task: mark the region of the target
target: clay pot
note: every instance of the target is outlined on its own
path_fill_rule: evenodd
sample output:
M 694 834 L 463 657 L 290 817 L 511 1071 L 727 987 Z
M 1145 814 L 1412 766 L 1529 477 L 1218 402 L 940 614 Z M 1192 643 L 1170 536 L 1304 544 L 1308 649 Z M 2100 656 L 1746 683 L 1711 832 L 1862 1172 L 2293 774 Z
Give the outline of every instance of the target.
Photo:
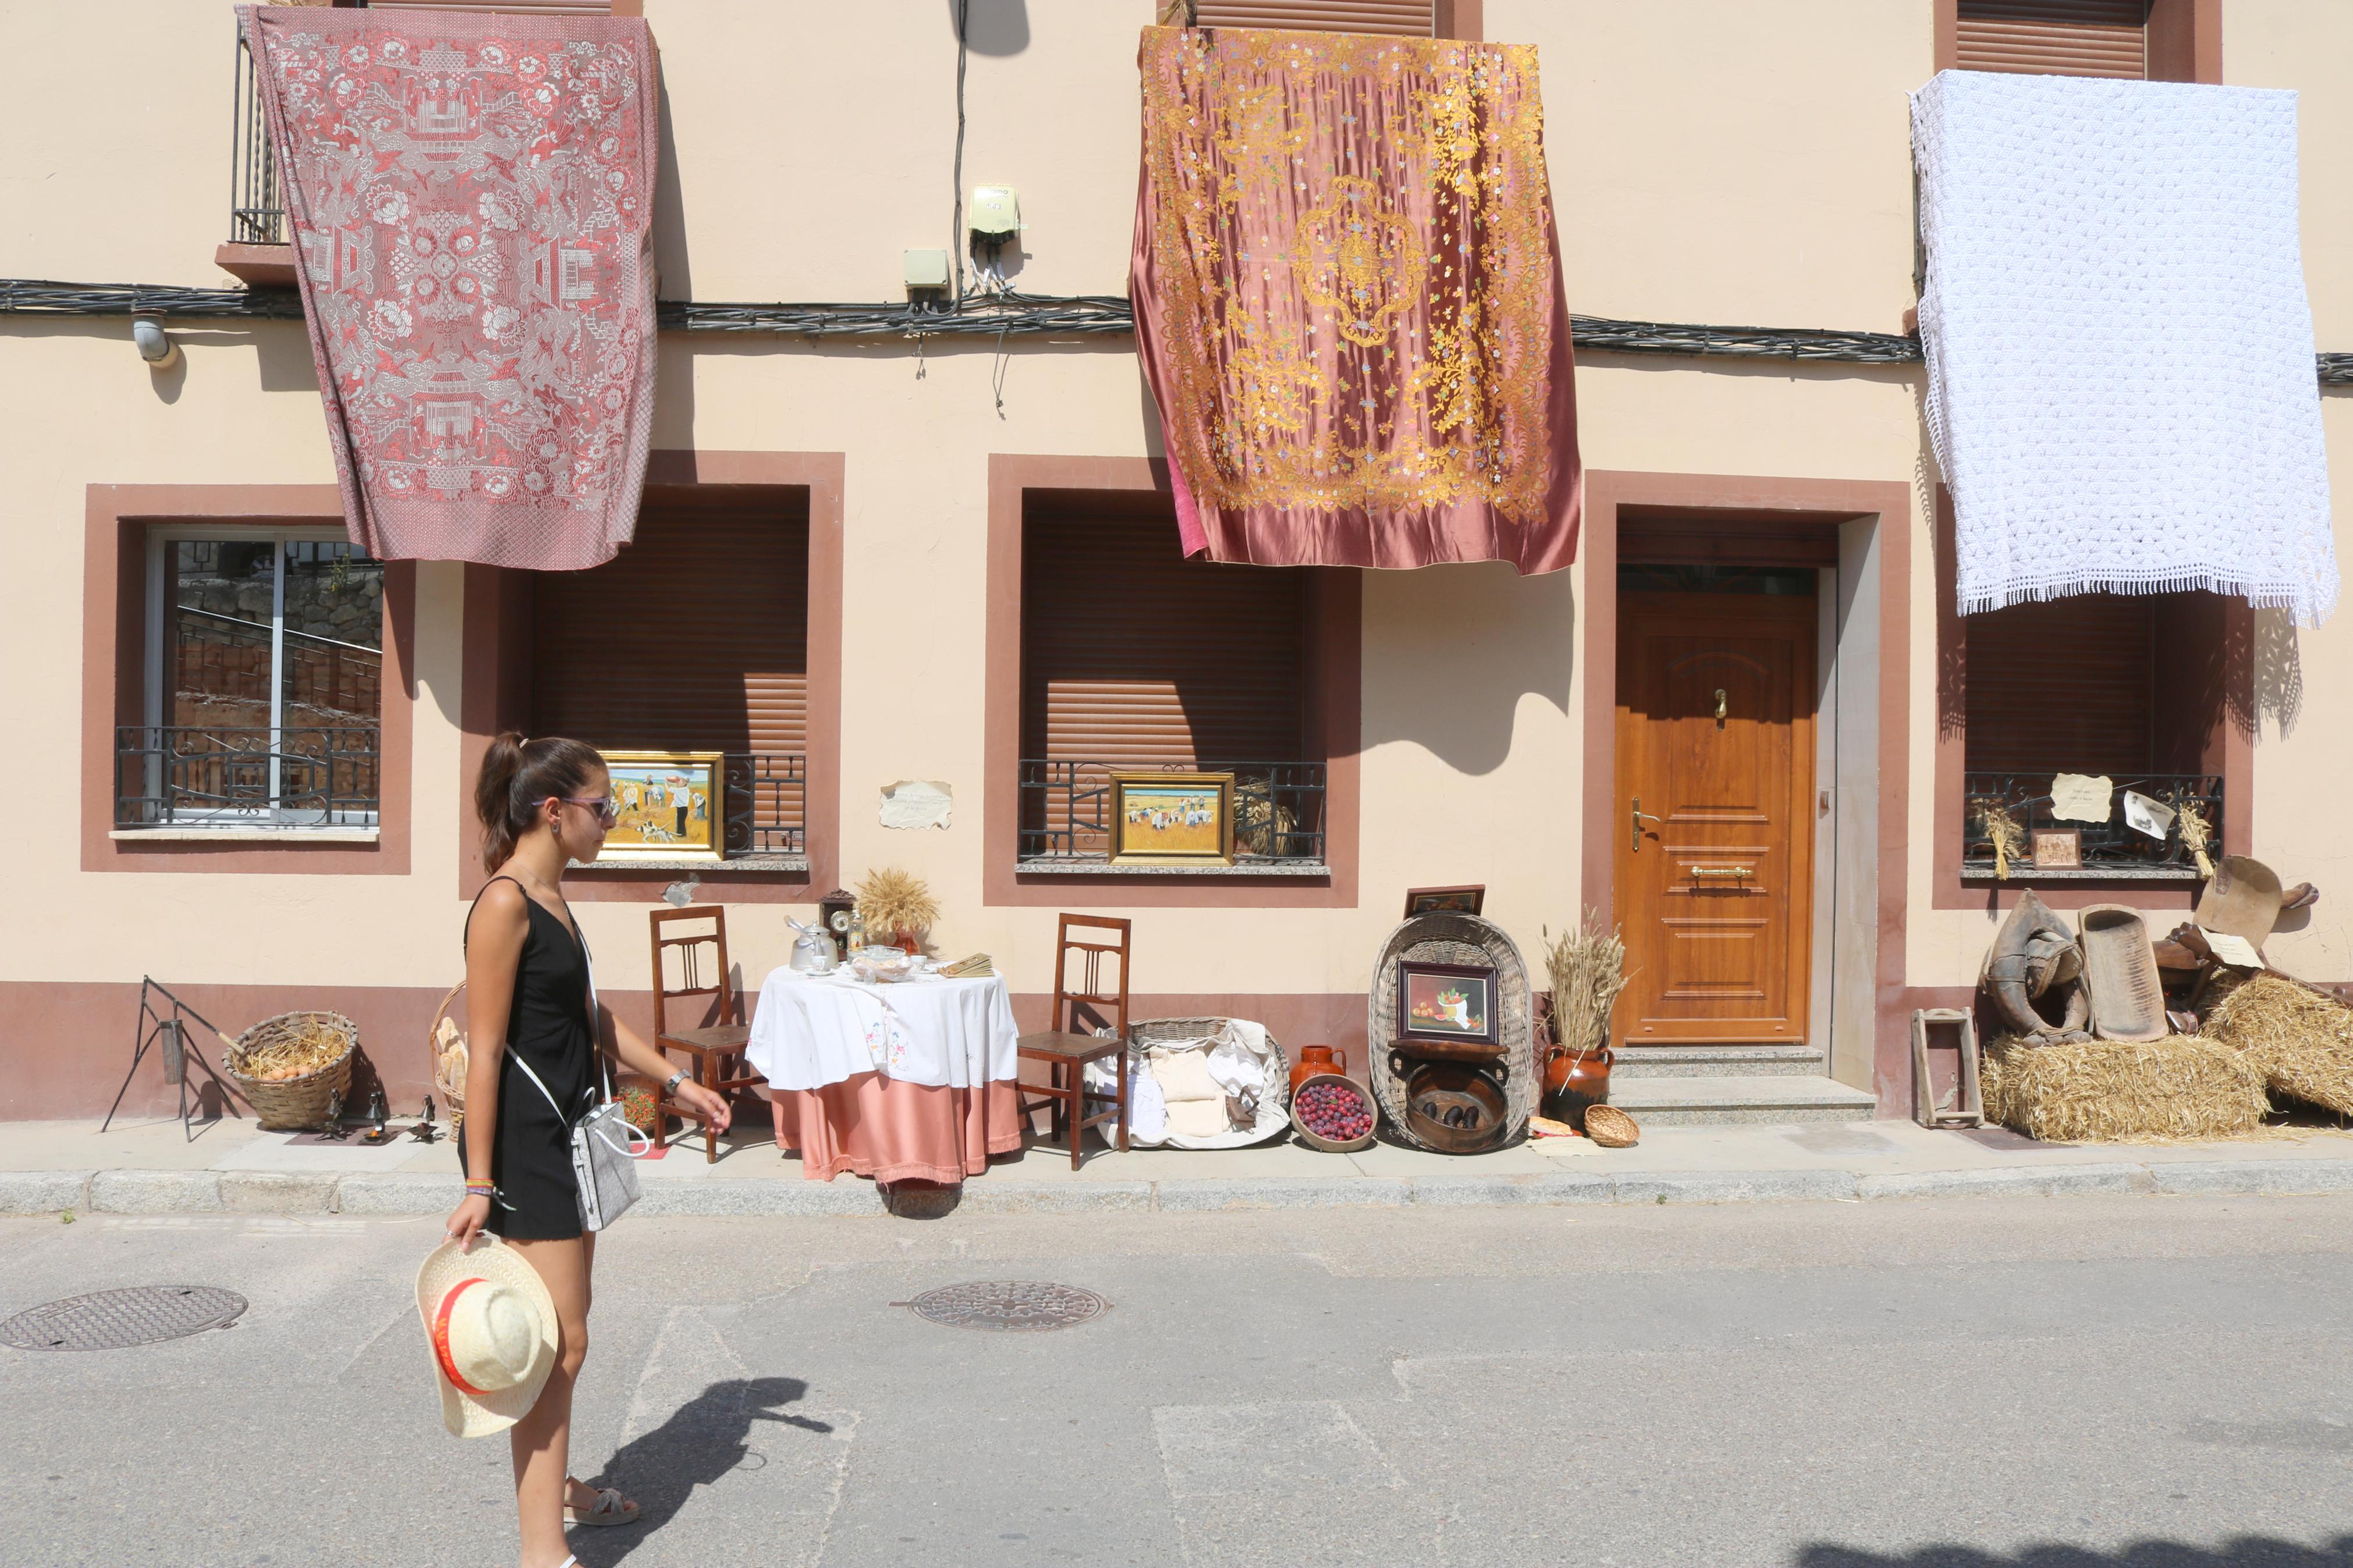
M 1566 1046 L 1553 1045 L 1546 1049 L 1543 1068 L 1543 1114 L 1582 1130 L 1587 1108 L 1607 1101 L 1614 1055 L 1607 1046 L 1581 1057 Z
M 900 929 L 892 937 L 889 944 L 912 956 L 920 956 L 922 952 L 920 934 L 913 930 Z
M 1323 1073 L 1346 1076 L 1345 1052 L 1339 1048 L 1322 1046 L 1308 1046 L 1302 1048 L 1299 1061 L 1292 1067 L 1289 1076 L 1289 1091 L 1294 1100 L 1305 1079 Z

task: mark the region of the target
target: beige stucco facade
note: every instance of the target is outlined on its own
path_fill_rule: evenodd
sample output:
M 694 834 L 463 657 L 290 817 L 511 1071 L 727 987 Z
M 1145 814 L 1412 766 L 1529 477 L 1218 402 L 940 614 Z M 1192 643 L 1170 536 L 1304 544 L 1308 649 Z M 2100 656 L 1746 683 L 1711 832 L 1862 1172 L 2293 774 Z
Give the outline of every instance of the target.
M 92 869 L 79 816 L 107 806 L 82 785 L 86 521 L 92 487 L 327 485 L 333 479 L 307 341 L 299 321 L 178 321 L 179 366 L 156 373 L 132 350 L 128 318 L 0 316 L 1 637 L 20 825 L 1 861 L 11 894 L 0 979 L 0 1114 L 24 1117 L 101 1107 L 122 1072 L 141 975 L 220 998 L 235 1030 L 263 1003 L 348 1010 L 400 1095 L 423 1083 L 422 1021 L 460 968 L 465 570 L 432 563 L 417 569 L 406 872 L 319 875 L 291 848 L 279 871 Z M 887 863 L 925 877 L 945 911 L 934 938 L 949 953 L 986 950 L 1025 997 L 1050 988 L 1054 909 L 987 901 L 982 824 L 988 472 L 993 455 L 1149 458 L 1159 441 L 1129 340 L 855 342 L 668 332 L 661 340 L 658 449 L 840 454 L 844 645 L 836 863 L 846 879 Z M 1571 310 L 1628 320 L 1900 331 L 1914 289 L 1906 92 L 1932 73 L 1932 1 L 1485 0 L 1483 37 L 1541 47 L 1551 175 Z M 1230 1005 L 1344 1033 L 1408 886 L 1483 881 L 1488 910 L 1535 959 L 1541 930 L 1576 921 L 1588 876 L 1588 711 L 1585 568 L 1528 581 L 1489 564 L 1367 575 L 1363 586 L 1360 824 L 1353 901 L 1328 907 L 1145 904 L 1092 890 L 1070 906 L 1136 918 L 1135 989 L 1148 1004 Z M 644 0 L 666 79 L 664 184 L 655 222 L 663 296 L 711 301 L 898 299 L 902 249 L 948 244 L 956 51 L 946 7 L 783 0 Z M 1837 1075 L 1888 1094 L 1887 1020 L 1970 984 L 1998 914 L 1982 890 L 1969 908 L 1936 907 L 1936 671 L 1934 492 L 1918 368 L 1585 354 L 1578 369 L 1579 439 L 1589 471 L 1884 484 L 1910 498 L 1882 527 L 1906 531 L 1904 780 L 1876 804 L 1902 830 L 1897 963 L 1845 974 Z M 98 10 L 0 0 L 0 99 L 13 107 L 0 154 L 0 274 L 17 278 L 221 287 L 232 36 L 227 5 L 136 0 Z M 974 0 L 964 182 L 1017 185 L 1027 226 L 1018 287 L 1042 295 L 1124 291 L 1139 139 L 1134 51 L 1147 0 Z M 2327 896 L 2270 954 L 2312 980 L 2353 980 L 2353 837 L 2341 814 L 2353 742 L 2332 718 L 2353 686 L 2353 616 L 2315 631 L 2257 616 L 2251 852 Z M 2301 91 L 2306 268 L 2322 350 L 2353 346 L 2353 7 L 2294 0 L 2222 0 L 2225 80 Z M 647 900 L 616 897 L 578 906 L 608 991 L 643 990 Z M 730 933 L 748 986 L 785 957 L 800 903 L 734 904 Z M 877 822 L 877 790 L 902 778 L 947 781 L 957 801 L 946 830 L 892 832 Z M 2324 395 L 2337 496 L 2353 498 L 2353 387 Z M 2179 896 L 2153 906 L 2153 924 L 2182 919 Z

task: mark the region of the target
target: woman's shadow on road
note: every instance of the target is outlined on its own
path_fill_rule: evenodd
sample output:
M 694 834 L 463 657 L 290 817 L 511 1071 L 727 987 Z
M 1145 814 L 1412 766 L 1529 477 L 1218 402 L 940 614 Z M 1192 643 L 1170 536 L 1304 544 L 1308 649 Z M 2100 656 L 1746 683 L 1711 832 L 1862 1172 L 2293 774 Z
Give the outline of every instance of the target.
M 570 1541 L 586 1568 L 605 1568 L 619 1563 L 677 1516 L 698 1486 L 709 1486 L 744 1464 L 753 1451 L 749 1439 L 755 1422 L 774 1422 L 821 1435 L 832 1434 L 833 1426 L 784 1410 L 806 1397 L 808 1386 L 799 1378 L 728 1379 L 712 1384 L 657 1428 L 625 1444 L 598 1474 L 586 1479 L 592 1488 L 616 1484 L 641 1505 L 641 1520 L 638 1525 L 608 1529 L 575 1529 Z

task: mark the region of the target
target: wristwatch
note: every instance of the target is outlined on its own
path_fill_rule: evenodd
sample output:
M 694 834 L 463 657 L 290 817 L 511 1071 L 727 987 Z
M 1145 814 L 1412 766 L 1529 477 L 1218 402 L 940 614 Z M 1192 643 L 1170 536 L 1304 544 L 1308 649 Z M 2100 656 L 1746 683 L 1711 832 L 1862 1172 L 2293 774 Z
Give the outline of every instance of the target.
M 687 1069 L 680 1069 L 663 1083 L 660 1096 L 666 1100 L 672 1099 L 678 1087 L 689 1075 Z

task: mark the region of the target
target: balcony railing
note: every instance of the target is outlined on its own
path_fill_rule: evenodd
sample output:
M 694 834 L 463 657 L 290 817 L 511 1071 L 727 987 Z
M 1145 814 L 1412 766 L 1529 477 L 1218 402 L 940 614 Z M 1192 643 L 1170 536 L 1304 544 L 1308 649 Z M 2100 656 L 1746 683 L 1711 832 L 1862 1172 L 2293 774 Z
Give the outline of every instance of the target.
M 1203 762 L 1186 770 L 1234 773 L 1235 862 L 1238 868 L 1321 868 L 1325 862 L 1326 766 L 1320 763 Z M 1110 771 L 1148 771 L 1143 767 L 1109 762 L 1029 760 L 1020 762 L 1018 858 L 1027 867 L 1103 864 L 1109 858 Z
M 805 754 L 796 753 L 744 752 L 723 754 L 725 851 L 730 858 L 806 855 L 806 825 L 807 770 Z
M 379 728 L 373 725 L 313 727 L 129 726 L 118 728 L 114 821 L 117 828 L 375 826 L 379 812 Z
M 236 47 L 233 104 L 230 228 L 229 243 L 243 245 L 281 245 L 287 243 L 284 202 L 280 179 L 268 133 L 253 60 L 241 30 Z
M 2154 876 L 2196 874 L 2195 856 L 2181 839 L 2179 811 L 2186 805 L 2195 807 L 2211 834 L 2206 852 L 2212 860 L 2220 860 L 2225 804 L 2222 778 L 2210 774 L 2147 774 L 2115 777 L 2116 795 L 2107 823 L 2099 824 L 2059 820 L 2052 815 L 2052 772 L 2030 773 L 1968 773 L 1964 774 L 1963 871 L 1972 874 L 1991 874 L 1997 866 L 1993 845 L 1980 812 L 1988 804 L 2004 810 L 2027 837 L 2026 847 L 2010 858 L 2011 876 L 2032 875 L 2031 834 L 2036 830 L 2069 829 L 2080 834 L 2081 875 Z M 2126 823 L 2122 794 L 2130 789 L 2177 812 L 2162 840 L 2147 836 Z

